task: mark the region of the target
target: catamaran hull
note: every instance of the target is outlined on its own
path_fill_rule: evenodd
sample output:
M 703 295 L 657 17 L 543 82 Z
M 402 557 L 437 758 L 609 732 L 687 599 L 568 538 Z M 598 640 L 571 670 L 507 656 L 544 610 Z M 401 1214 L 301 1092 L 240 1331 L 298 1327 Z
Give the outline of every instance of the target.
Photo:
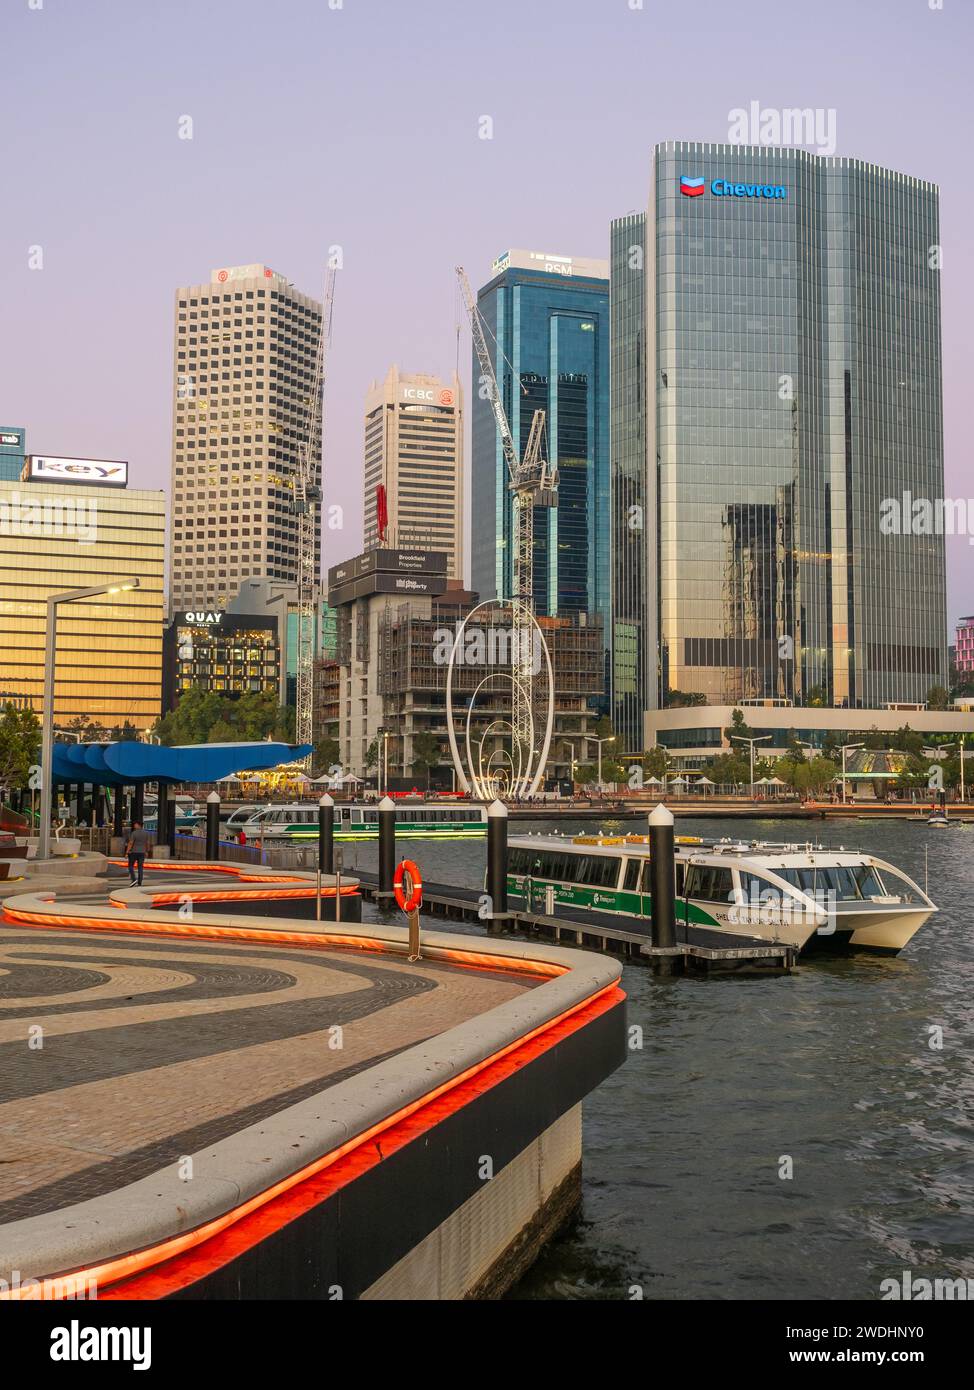
M 851 922 L 840 917 L 834 933 L 822 933 L 814 936 L 806 949 L 869 951 L 887 954 L 898 954 L 933 914 L 935 910 L 923 907 L 916 910 L 885 913 L 853 914 Z

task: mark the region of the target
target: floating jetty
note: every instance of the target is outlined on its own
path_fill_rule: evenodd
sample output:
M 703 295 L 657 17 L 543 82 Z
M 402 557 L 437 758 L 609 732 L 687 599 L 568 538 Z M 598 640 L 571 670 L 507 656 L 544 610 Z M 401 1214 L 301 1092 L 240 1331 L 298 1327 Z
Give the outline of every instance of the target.
M 150 865 L 143 888 L 83 885 L 8 896 L 0 929 L 0 1052 L 5 1162 L 0 1217 L 0 1297 L 412 1299 L 499 1297 L 523 1272 L 580 1204 L 582 1102 L 626 1057 L 625 1002 L 617 959 L 548 943 L 435 931 L 424 936 L 420 959 L 408 959 L 408 931 L 393 921 L 361 922 L 361 877 L 323 878 L 321 904 L 341 919 L 320 922 L 317 878 L 223 863 Z
M 653 965 L 668 961 L 680 961 L 689 972 L 701 974 L 758 971 L 788 971 L 796 966 L 799 953 L 794 946 L 719 932 L 678 921 L 675 926 L 676 942 L 671 946 L 653 946 L 649 919 L 627 918 L 593 909 L 575 909 L 559 904 L 556 914 L 522 910 L 507 911 L 502 922 L 495 923 L 484 912 L 484 892 L 453 885 L 423 881 L 423 912 L 431 916 L 478 925 L 492 932 L 512 931 L 602 952 L 612 952 L 627 959 Z M 364 900 L 382 901 L 376 872 L 355 868 Z M 622 920 L 632 925 L 621 927 Z

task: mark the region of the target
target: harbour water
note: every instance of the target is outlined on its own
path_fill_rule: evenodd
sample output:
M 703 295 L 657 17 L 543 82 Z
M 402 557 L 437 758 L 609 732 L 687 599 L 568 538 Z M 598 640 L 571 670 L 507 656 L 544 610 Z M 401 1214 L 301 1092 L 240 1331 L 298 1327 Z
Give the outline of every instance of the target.
M 878 1299 L 884 1278 L 974 1278 L 974 1047 L 974 827 L 938 831 L 916 822 L 678 821 L 677 833 L 820 842 L 873 852 L 897 864 L 928 889 L 941 910 L 897 959 L 862 955 L 803 962 L 793 975 L 769 978 L 660 979 L 636 964 L 625 969 L 630 1024 L 642 1030 L 642 1047 L 586 1102 L 584 1212 L 519 1285 L 512 1297 L 555 1299 Z M 417 860 L 425 878 L 474 886 L 483 882 L 484 842 L 402 842 L 399 850 Z M 559 821 L 511 827 L 511 832 L 593 833 L 594 823 Z M 346 850 L 346 864 L 376 868 L 373 841 Z

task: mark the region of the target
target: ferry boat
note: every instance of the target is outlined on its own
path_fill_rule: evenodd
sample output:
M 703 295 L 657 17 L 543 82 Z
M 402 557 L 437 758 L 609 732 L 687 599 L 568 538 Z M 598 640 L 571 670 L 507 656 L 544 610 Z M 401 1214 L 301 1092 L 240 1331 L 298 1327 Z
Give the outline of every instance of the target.
M 937 909 L 927 894 L 903 871 L 875 856 L 817 845 L 676 838 L 676 920 L 726 934 L 787 943 L 803 949 L 861 949 L 897 954 Z M 649 836 L 512 836 L 508 860 L 508 893 L 514 907 L 557 914 L 558 904 L 647 919 L 651 916 Z
M 487 826 L 486 807 L 478 803 L 448 804 L 437 802 L 396 804 L 396 838 L 413 839 L 451 839 L 484 837 Z M 318 806 L 306 802 L 283 806 L 272 806 L 259 811 L 241 827 L 248 841 L 300 843 L 318 839 Z M 335 839 L 348 841 L 378 838 L 378 808 L 374 805 L 340 805 L 335 808 Z

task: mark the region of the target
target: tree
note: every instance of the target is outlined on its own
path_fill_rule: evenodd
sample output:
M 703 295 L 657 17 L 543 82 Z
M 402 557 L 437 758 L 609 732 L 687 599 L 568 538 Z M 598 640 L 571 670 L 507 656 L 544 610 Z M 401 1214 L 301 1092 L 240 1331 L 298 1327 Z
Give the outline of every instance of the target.
M 750 761 L 734 753 L 725 753 L 712 758 L 707 767 L 707 774 L 716 784 L 736 784 L 749 782 L 750 776 Z
M 368 771 L 378 765 L 379 757 L 379 738 L 375 737 L 366 750 L 364 761 L 365 770 Z
M 269 738 L 292 743 L 294 736 L 294 710 L 278 705 L 276 691 L 250 692 L 235 698 L 193 686 L 181 696 L 175 709 L 157 721 L 153 730 L 167 746 L 213 742 L 256 742 Z
M 653 749 L 644 754 L 642 762 L 642 768 L 644 776 L 647 780 L 654 778 L 662 780 L 669 769 L 670 763 L 670 757 L 666 749 L 660 745 L 656 745 Z
M 815 757 L 803 765 L 802 773 L 807 780 L 808 789 L 818 795 L 832 785 L 839 774 L 839 769 L 835 763 L 823 757 Z
M 427 731 L 416 732 L 413 738 L 413 750 L 414 756 L 411 765 L 413 772 L 421 776 L 425 775 L 427 792 L 430 784 L 430 770 L 442 761 L 442 749 L 439 740 L 431 733 Z
M 736 707 L 732 712 L 732 721 L 730 726 L 724 730 L 724 737 L 729 740 L 736 738 L 754 738 L 753 732 L 746 722 L 743 711 Z
M 329 771 L 334 766 L 338 764 L 340 757 L 340 745 L 337 739 L 326 735 L 316 744 L 313 759 L 313 768 L 315 776 L 320 776 Z
M 625 771 L 621 763 L 615 759 L 603 757 L 602 764 L 602 781 L 606 784 L 616 784 L 625 780 Z
M 703 692 L 687 691 L 682 691 L 675 689 L 667 689 L 664 700 L 664 707 L 690 707 L 703 706 L 708 703 L 707 697 Z
M 941 711 L 947 709 L 949 702 L 949 695 L 947 690 L 942 685 L 936 684 L 931 686 L 926 695 L 926 702 L 928 709 Z
M 809 689 L 806 702 L 809 707 L 823 707 L 827 704 L 828 696 L 826 688 L 820 684 L 816 684 Z
M 582 786 L 590 786 L 597 782 L 598 774 L 598 770 L 596 764 L 586 764 L 577 765 L 575 772 L 575 780 Z
M 41 739 L 41 727 L 36 715 L 29 709 L 20 709 L 8 702 L 0 711 L 0 786 L 8 791 L 26 789 L 29 780 L 31 766 L 38 762 Z

